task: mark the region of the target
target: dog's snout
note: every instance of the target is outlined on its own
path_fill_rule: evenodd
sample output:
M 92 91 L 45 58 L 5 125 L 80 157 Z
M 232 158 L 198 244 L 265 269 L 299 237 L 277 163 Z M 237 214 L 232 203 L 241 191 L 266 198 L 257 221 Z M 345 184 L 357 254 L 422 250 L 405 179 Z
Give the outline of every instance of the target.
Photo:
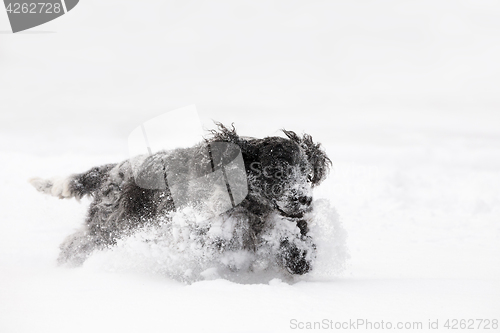
M 310 205 L 312 201 L 312 197 L 304 196 L 302 196 L 298 198 L 299 203 L 303 205 Z

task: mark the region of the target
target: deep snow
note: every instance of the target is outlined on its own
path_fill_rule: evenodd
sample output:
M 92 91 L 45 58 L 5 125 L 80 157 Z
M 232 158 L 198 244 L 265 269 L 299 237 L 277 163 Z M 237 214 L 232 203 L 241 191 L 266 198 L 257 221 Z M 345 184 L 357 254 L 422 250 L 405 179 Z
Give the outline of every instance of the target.
M 45 33 L 8 34 L 7 16 L 0 10 L 0 209 L 0 332 L 86 332 L 90 331 L 155 332 L 271 332 L 292 331 L 290 321 L 350 320 L 418 321 L 439 320 L 441 327 L 446 319 L 499 318 L 500 308 L 500 104 L 500 43 L 499 6 L 496 2 L 478 1 L 380 2 L 357 4 L 353 2 L 213 2 L 150 2 L 143 6 L 129 0 L 100 2 L 85 0 L 64 17 L 32 30 Z M 140 123 L 164 112 L 196 102 L 204 127 L 212 128 L 211 119 L 235 125 L 243 136 L 279 135 L 280 128 L 306 132 L 322 143 L 335 164 L 329 178 L 317 189 L 314 199 L 329 203 L 336 212 L 321 220 L 341 224 L 346 231 L 349 258 L 344 274 L 320 271 L 292 281 L 275 275 L 234 282 L 207 274 L 208 280 L 185 285 L 160 273 L 150 250 L 132 241 L 93 256 L 82 268 L 70 269 L 55 266 L 59 244 L 82 223 L 88 203 L 57 199 L 39 194 L 26 181 L 33 176 L 48 177 L 83 171 L 93 166 L 127 159 L 127 134 Z M 339 249 L 330 249 L 324 253 L 340 253 L 333 263 L 330 256 L 321 257 L 322 266 L 339 265 L 347 255 Z

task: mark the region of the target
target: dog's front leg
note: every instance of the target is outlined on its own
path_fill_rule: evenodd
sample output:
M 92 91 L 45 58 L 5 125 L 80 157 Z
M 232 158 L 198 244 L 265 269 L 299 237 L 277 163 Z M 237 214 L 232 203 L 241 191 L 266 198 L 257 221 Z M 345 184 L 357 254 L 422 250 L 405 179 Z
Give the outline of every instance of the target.
M 295 223 L 300 230 L 300 234 L 290 234 L 284 237 L 280 240 L 280 244 L 278 252 L 278 259 L 281 265 L 285 268 L 292 274 L 302 275 L 311 271 L 316 252 L 316 247 L 311 237 L 306 234 L 309 231 L 306 220 L 292 220 L 291 223 Z

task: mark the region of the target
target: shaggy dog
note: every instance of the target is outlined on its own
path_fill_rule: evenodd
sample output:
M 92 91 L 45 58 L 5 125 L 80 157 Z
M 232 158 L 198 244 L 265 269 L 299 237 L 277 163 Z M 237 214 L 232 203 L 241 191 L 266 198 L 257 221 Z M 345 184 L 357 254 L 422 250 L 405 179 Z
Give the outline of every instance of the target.
M 221 241 L 217 246 L 222 250 L 237 246 L 249 251 L 255 251 L 267 240 L 263 236 L 276 216 L 289 222 L 297 231 L 295 235 L 278 235 L 274 257 L 276 264 L 292 274 L 304 274 L 310 271 L 315 257 L 316 246 L 308 234 L 308 224 L 304 216 L 312 210 L 312 189 L 324 180 L 331 164 L 330 160 L 318 144 L 314 143 L 310 135 L 305 134 L 301 137 L 292 131 L 282 130 L 287 138 L 278 137 L 254 138 L 240 137 L 233 128 L 228 128 L 218 123 L 218 129 L 211 131 L 210 137 L 194 147 L 163 151 L 147 156 L 132 158 L 121 163 L 102 165 L 80 174 L 74 174 L 65 178 L 47 180 L 35 178 L 29 181 L 39 191 L 61 198 L 81 198 L 88 195 L 92 200 L 83 228 L 67 238 L 60 246 L 61 250 L 58 260 L 59 264 L 81 265 L 93 251 L 114 245 L 121 238 L 158 221 L 160 216 L 165 216 L 185 206 L 196 205 L 196 198 L 179 203 L 173 201 L 174 186 L 177 193 L 187 187 L 190 179 L 207 176 L 235 158 L 236 154 L 241 154 L 244 165 L 245 186 L 243 196 L 236 204 L 231 197 L 233 206 L 220 213 L 228 217 L 243 217 L 244 225 L 239 225 L 239 242 Z M 189 193 L 206 192 L 212 194 L 218 191 L 200 186 Z M 229 144 L 220 148 L 218 162 L 214 160 L 214 145 Z M 173 176 L 188 175 L 175 182 L 168 182 L 166 172 Z

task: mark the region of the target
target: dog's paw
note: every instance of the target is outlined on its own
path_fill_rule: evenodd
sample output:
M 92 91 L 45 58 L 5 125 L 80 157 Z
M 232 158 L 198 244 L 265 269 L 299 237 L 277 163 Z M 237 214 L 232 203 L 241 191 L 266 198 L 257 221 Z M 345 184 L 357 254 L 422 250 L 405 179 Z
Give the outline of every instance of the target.
M 278 256 L 280 263 L 290 273 L 296 275 L 302 275 L 307 273 L 312 270 L 312 261 L 310 250 L 314 250 L 314 247 L 309 250 L 304 249 L 300 249 L 293 243 L 286 239 L 281 242 L 279 251 Z

